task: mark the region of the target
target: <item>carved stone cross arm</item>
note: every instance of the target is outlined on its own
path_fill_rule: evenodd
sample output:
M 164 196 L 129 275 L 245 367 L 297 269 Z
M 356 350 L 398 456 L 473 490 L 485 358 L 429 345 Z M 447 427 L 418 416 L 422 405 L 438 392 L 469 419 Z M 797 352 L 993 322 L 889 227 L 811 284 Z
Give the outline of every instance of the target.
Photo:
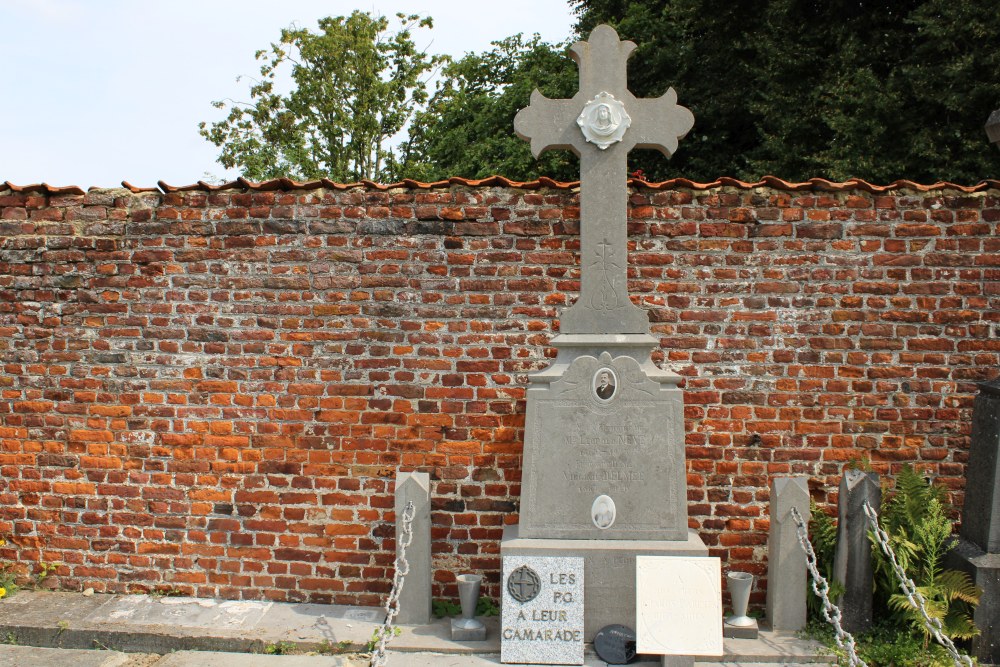
M 581 283 L 579 299 L 561 315 L 560 328 L 564 334 L 648 334 L 648 315 L 629 300 L 627 288 L 627 154 L 634 148 L 654 148 L 671 157 L 679 142 L 693 126 L 694 118 L 688 109 L 678 106 L 676 94 L 672 88 L 658 99 L 636 99 L 627 89 L 626 62 L 636 44 L 620 40 L 613 28 L 602 24 L 593 31 L 589 40 L 575 43 L 569 53 L 578 64 L 580 76 L 579 92 L 571 99 L 552 100 L 534 90 L 529 106 L 517 112 L 514 129 L 521 138 L 529 140 L 534 157 L 549 149 L 568 149 L 581 157 Z

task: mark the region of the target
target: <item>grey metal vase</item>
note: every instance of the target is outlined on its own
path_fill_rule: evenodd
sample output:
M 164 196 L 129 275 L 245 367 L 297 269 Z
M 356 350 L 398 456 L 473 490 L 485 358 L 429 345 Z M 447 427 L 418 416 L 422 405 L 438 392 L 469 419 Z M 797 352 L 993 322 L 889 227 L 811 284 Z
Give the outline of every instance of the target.
M 462 618 L 453 622 L 456 627 L 468 630 L 476 629 L 484 627 L 483 623 L 475 618 L 477 606 L 482 579 L 482 575 L 465 574 L 456 576 L 462 612 Z
M 751 573 L 730 571 L 727 575 L 727 585 L 732 599 L 733 615 L 726 619 L 726 624 L 736 627 L 746 627 L 754 625 L 754 620 L 746 615 L 748 606 L 750 592 L 754 578 Z

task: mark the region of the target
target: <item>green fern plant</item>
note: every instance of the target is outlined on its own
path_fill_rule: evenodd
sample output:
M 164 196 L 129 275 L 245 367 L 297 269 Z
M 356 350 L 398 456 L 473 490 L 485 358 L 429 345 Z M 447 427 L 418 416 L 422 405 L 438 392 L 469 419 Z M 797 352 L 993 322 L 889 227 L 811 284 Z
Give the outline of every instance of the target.
M 830 587 L 828 595 L 832 602 L 844 592 L 842 585 L 834 579 L 833 573 L 837 539 L 837 526 L 834 519 L 819 508 L 814 501 L 810 500 L 810 508 L 809 539 L 817 560 L 817 566 L 820 573 L 827 581 Z M 808 589 L 807 608 L 809 617 L 814 620 L 822 620 L 822 600 L 813 592 L 811 584 Z
M 928 614 L 942 623 L 944 634 L 953 639 L 969 639 L 979 633 L 972 619 L 972 611 L 979 602 L 980 592 L 965 572 L 943 569 L 944 558 L 953 545 L 952 522 L 947 516 L 945 490 L 932 484 L 906 465 L 897 477 L 895 493 L 885 494 L 881 509 L 880 524 L 889 537 L 889 542 L 899 564 L 925 600 Z M 925 647 L 930 639 L 919 610 L 900 592 L 900 582 L 889 560 L 873 540 L 876 587 L 879 597 L 897 620 L 908 623 L 924 637 Z

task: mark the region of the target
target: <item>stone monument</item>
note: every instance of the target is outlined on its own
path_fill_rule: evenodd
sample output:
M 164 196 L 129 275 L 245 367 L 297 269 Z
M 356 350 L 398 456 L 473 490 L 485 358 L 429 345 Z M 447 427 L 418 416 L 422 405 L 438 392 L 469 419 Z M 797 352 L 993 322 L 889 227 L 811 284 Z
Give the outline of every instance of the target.
M 966 571 L 982 592 L 980 602 L 975 611 L 974 620 L 981 634 L 972 640 L 972 655 L 983 663 L 1000 664 L 1000 378 L 980 385 L 980 393 L 974 401 L 970 447 L 967 466 L 965 495 L 959 541 L 946 563 L 947 567 Z
M 599 629 L 614 624 L 633 626 L 636 621 L 636 556 L 708 556 L 707 548 L 687 523 L 683 407 L 678 375 L 657 367 L 649 357 L 659 342 L 649 334 L 648 314 L 630 301 L 627 284 L 627 154 L 634 148 L 657 148 L 669 157 L 694 123 L 691 112 L 677 105 L 673 88 L 657 99 L 637 99 L 627 90 L 626 61 L 636 45 L 620 39 L 613 29 L 603 24 L 569 50 L 579 67 L 580 91 L 571 99 L 551 100 L 534 90 L 529 106 L 516 114 L 515 131 L 530 142 L 534 156 L 553 148 L 573 150 L 581 159 L 581 267 L 579 299 L 560 314 L 560 334 L 551 341 L 558 354 L 552 366 L 529 377 L 519 526 L 507 526 L 501 546 L 502 557 L 583 557 L 585 577 L 585 641 L 592 641 Z

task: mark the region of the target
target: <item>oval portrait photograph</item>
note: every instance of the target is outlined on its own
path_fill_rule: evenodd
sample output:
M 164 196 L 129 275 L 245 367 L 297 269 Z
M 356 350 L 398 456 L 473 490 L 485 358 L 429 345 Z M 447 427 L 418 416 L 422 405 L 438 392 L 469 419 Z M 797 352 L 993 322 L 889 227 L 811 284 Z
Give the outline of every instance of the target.
M 605 367 L 598 370 L 595 374 L 593 382 L 593 388 L 596 396 L 603 401 L 610 401 L 614 396 L 617 389 L 617 377 L 614 371 L 609 368 Z
M 609 528 L 615 522 L 616 516 L 616 508 L 613 499 L 606 495 L 600 495 L 594 501 L 591 508 L 591 515 L 594 525 L 601 530 Z

